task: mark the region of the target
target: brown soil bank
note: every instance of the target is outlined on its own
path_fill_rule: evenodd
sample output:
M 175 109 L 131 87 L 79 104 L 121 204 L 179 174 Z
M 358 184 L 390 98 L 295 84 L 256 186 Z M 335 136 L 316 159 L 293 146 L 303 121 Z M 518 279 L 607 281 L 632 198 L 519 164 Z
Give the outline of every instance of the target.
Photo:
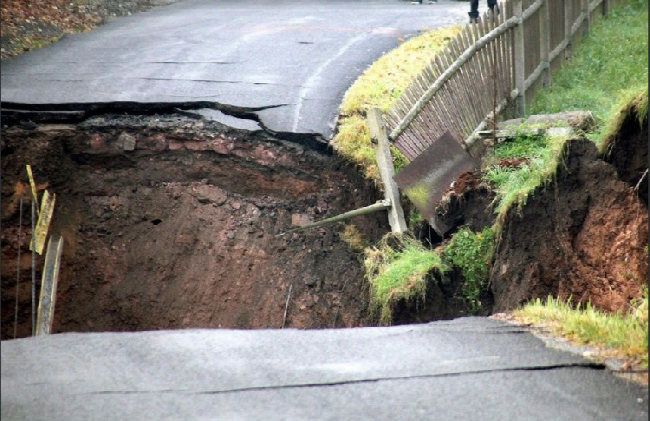
M 65 243 L 53 331 L 111 331 L 200 327 L 262 328 L 282 326 L 288 292 L 292 288 L 286 323 L 290 327 L 356 326 L 366 323 L 367 292 L 363 282 L 363 265 L 339 235 L 340 225 L 279 236 L 297 223 L 323 218 L 375 202 L 380 195 L 337 158 L 258 133 L 235 132 L 217 124 L 175 115 L 140 117 L 95 117 L 77 125 L 4 128 L 3 132 L 2 285 L 2 339 L 12 336 L 18 246 L 22 251 L 18 337 L 30 335 L 30 254 L 29 196 L 24 164 L 32 164 L 38 184 L 46 184 L 58 197 L 51 232 L 63 235 Z M 366 237 L 374 241 L 389 230 L 384 212 L 352 220 Z M 17 239 L 19 213 L 17 203 L 20 196 L 26 200 L 20 243 Z M 38 280 L 43 261 L 38 259 Z
M 613 311 L 625 309 L 630 300 L 640 296 L 642 286 L 647 283 L 648 263 L 648 210 L 631 185 L 620 179 L 616 168 L 601 159 L 594 144 L 587 140 L 569 140 L 566 146 L 563 160 L 559 166 L 554 180 L 547 186 L 539 188 L 529 196 L 527 203 L 519 213 L 514 207 L 507 215 L 491 275 L 491 280 L 495 301 L 494 312 L 510 310 L 532 298 L 544 298 L 550 294 L 566 299 L 571 296 L 574 303 L 592 301 L 596 307 Z M 638 149 L 629 149 L 616 152 L 628 155 L 636 154 Z M 640 127 L 637 120 L 635 124 L 637 133 Z

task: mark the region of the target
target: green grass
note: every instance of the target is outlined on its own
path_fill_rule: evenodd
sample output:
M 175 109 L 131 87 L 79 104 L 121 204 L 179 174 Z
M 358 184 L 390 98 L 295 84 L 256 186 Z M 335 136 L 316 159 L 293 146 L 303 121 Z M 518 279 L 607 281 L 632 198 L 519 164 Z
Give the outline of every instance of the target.
M 596 310 L 590 303 L 573 308 L 570 301 L 566 302 L 549 296 L 545 301 L 537 299 L 527 304 L 522 308 L 514 312 L 515 316 L 526 322 L 544 326 L 550 329 L 553 333 L 560 334 L 580 344 L 587 344 L 599 347 L 604 347 L 614 355 L 639 359 L 647 368 L 648 362 L 648 292 L 646 287 L 642 298 L 634 301 L 628 313 L 608 313 Z
M 445 248 L 443 253 L 446 260 L 461 269 L 465 281 L 462 287 L 462 294 L 469 306 L 470 314 L 476 314 L 483 308 L 479 297 L 488 290 L 490 268 L 494 250 L 495 240 L 494 230 L 487 228 L 477 234 L 466 228 L 462 228 L 455 234 Z
M 530 114 L 542 114 L 576 110 L 590 110 L 600 123 L 595 133 L 589 136 L 599 144 L 605 136 L 603 122 L 610 121 L 616 112 L 619 102 L 631 91 L 638 93 L 642 89 L 647 89 L 648 61 L 648 5 L 646 0 L 631 0 L 629 5 L 615 8 L 609 17 L 601 19 L 592 26 L 589 35 L 578 44 L 571 61 L 552 76 L 552 85 L 550 89 L 539 92 L 530 109 Z
M 516 206 L 519 210 L 526 204 L 528 197 L 535 189 L 552 181 L 562 160 L 564 149 L 567 139 L 566 137 L 544 137 L 538 140 L 523 139 L 519 146 L 506 143 L 498 146 L 495 150 L 496 157 L 529 157 L 529 163 L 521 166 L 520 168 L 504 169 L 497 166 L 490 167 L 483 175 L 483 179 L 492 183 L 497 192 L 495 211 L 498 215 L 495 228 L 498 232 L 510 209 Z M 524 156 L 512 152 L 516 150 L 520 151 Z M 511 143 L 519 143 L 517 139 Z
M 440 273 L 446 273 L 449 269 L 437 253 L 427 249 L 417 240 L 406 235 L 387 234 L 376 247 L 366 248 L 364 261 L 366 272 L 366 276 L 371 288 L 371 306 L 373 310 L 379 313 L 379 321 L 383 324 L 391 324 L 393 316 L 392 312 L 396 303 L 401 300 L 412 301 L 423 301 L 426 295 L 427 277 L 430 272 L 435 269 Z
M 369 179 L 380 181 L 374 152 L 370 140 L 370 136 L 365 117 L 367 109 L 378 108 L 385 112 L 393 106 L 411 82 L 443 47 L 450 40 L 460 31 L 459 27 L 432 30 L 405 42 L 379 59 L 360 76 L 346 93 L 340 108 L 341 117 L 339 121 L 338 131 L 332 142 L 333 146 L 339 153 L 358 165 Z M 395 167 L 399 169 L 407 164 L 406 158 L 396 149 L 392 148 Z

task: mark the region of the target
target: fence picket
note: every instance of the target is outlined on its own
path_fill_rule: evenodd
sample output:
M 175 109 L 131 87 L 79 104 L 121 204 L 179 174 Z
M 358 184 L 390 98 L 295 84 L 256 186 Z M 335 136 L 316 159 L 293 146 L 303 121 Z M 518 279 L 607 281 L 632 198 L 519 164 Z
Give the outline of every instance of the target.
M 468 143 L 474 140 L 476 127 L 485 127 L 486 119 L 492 114 L 496 100 L 498 114 L 514 99 L 516 116 L 525 113 L 526 94 L 530 88 L 539 86 L 535 82 L 540 75 L 544 88 L 551 84 L 552 61 L 563 53 L 566 58 L 570 58 L 575 36 L 576 42 L 582 37 L 578 29 L 589 30 L 591 16 L 601 4 L 604 16 L 609 12 L 610 0 L 566 0 L 562 1 L 540 0 L 505 0 L 499 4 L 500 14 L 490 17 L 485 12 L 478 23 L 466 26 L 448 45 L 446 49 L 434 57 L 404 91 L 400 98 L 385 115 L 387 125 L 391 130 L 391 138 L 397 148 L 410 160 L 414 159 L 446 131 Z

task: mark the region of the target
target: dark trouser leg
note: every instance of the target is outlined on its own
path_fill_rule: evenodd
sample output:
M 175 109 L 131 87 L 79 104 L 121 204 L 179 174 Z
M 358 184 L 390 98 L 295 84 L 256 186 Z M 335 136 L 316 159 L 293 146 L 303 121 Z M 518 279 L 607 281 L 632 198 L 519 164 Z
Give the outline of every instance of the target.
M 470 21 L 475 20 L 479 17 L 478 6 L 478 0 L 470 0 L 470 5 L 471 9 L 469 13 Z

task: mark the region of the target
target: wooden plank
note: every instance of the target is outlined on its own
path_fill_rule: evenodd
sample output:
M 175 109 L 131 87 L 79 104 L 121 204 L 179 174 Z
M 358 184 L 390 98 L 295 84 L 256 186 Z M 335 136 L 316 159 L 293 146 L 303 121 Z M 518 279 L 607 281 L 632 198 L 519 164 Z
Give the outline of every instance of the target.
M 50 334 L 53 322 L 60 265 L 64 241 L 61 236 L 53 236 L 49 240 L 45 258 L 45 262 L 42 276 L 37 320 L 35 334 L 37 336 Z
M 386 199 L 390 200 L 392 206 L 388 213 L 388 218 L 393 233 L 405 233 L 407 229 L 403 210 L 401 206 L 398 188 L 394 180 L 394 169 L 391 156 L 389 141 L 384 126 L 381 110 L 375 108 L 368 111 L 367 117 L 372 140 L 377 141 L 374 146 L 378 167 L 380 172 Z
M 466 119 L 466 111 L 460 101 L 462 97 L 464 89 L 458 85 L 458 72 L 460 72 L 460 67 L 457 72 L 449 78 L 445 87 L 449 90 L 449 105 L 456 124 L 459 128 L 461 134 L 465 133 L 469 124 Z M 449 66 L 453 61 L 453 53 L 448 49 L 441 57 L 444 66 Z
M 540 49 L 541 61 L 544 63 L 545 67 L 542 77 L 542 85 L 546 88 L 550 87 L 551 83 L 550 57 L 551 41 L 550 16 L 550 11 L 549 0 L 545 0 L 540 16 Z
M 514 18 L 509 20 L 480 39 L 470 48 L 454 61 L 453 65 L 443 71 L 440 77 L 436 81 L 414 105 L 414 106 L 395 129 L 390 134 L 390 139 L 395 139 L 399 134 L 422 109 L 431 98 L 460 67 L 473 55 L 491 40 L 508 29 L 508 28 L 517 24 L 517 19 Z
M 572 0 L 564 0 L 564 24 L 565 32 L 564 30 L 565 38 L 565 46 L 564 50 L 566 59 L 570 59 L 572 55 L 572 33 L 571 29 L 573 21 L 572 20 Z
M 515 101 L 515 111 L 518 116 L 525 116 L 525 110 L 526 101 L 525 96 L 525 63 L 524 36 L 523 25 L 519 25 L 514 31 L 514 59 L 515 81 L 515 86 L 518 91 L 518 95 Z M 513 4 L 515 17 L 522 17 L 522 0 L 514 0 Z
M 489 111 L 490 107 L 490 103 L 489 96 L 484 94 L 485 92 L 485 79 L 486 69 L 485 58 L 486 50 L 482 49 L 475 57 L 477 65 L 476 69 L 477 73 L 476 75 L 477 77 L 477 86 L 476 90 L 481 92 L 481 109 L 484 117 Z M 472 28 L 474 39 L 480 39 L 480 32 L 478 25 L 473 25 Z
M 37 223 L 35 230 L 32 234 L 35 240 L 36 241 L 30 242 L 30 250 L 32 250 L 32 243 L 34 247 L 33 250 L 40 255 L 42 254 L 52 217 L 56 200 L 56 194 L 49 195 L 49 191 L 45 190 L 42 200 Z
M 36 208 L 38 212 L 39 205 L 39 202 L 36 187 L 35 182 L 32 171 L 31 165 L 26 165 L 26 169 L 30 186 L 33 199 L 36 204 Z
M 471 61 L 469 59 L 459 70 L 454 77 L 458 85 L 460 92 L 459 98 L 461 107 L 463 108 L 463 113 L 466 123 L 466 128 L 465 130 L 470 132 L 480 120 L 477 121 L 475 117 L 475 113 L 473 105 L 471 88 L 472 80 L 469 79 L 468 74 Z M 460 38 L 457 38 L 450 43 L 454 55 L 459 56 L 463 51 L 460 42 Z

